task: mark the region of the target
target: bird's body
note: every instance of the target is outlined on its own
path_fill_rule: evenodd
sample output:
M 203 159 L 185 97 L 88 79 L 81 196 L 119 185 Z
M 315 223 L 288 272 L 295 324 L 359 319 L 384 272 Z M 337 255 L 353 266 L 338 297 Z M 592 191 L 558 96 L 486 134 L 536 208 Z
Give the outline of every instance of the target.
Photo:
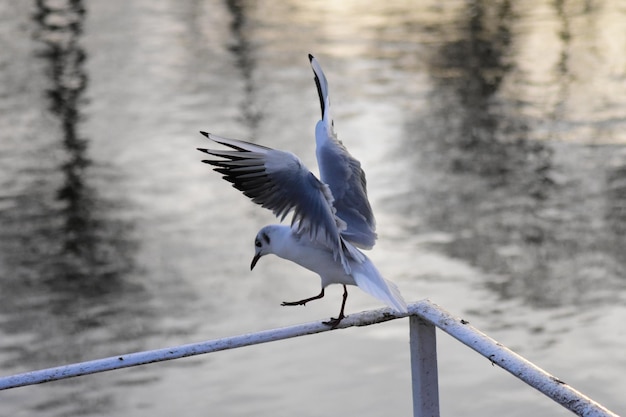
M 251 266 L 252 270 L 262 255 L 273 254 L 296 263 L 320 276 L 323 289 L 319 295 L 294 302 L 284 302 L 283 305 L 301 305 L 324 296 L 324 289 L 331 284 L 340 284 L 344 286 L 343 302 L 339 316 L 326 323 L 334 327 L 343 319 L 347 292 L 346 285 L 355 285 L 400 312 L 407 312 L 407 306 L 395 284 L 383 278 L 374 265 L 358 248 L 371 249 L 376 239 L 374 216 L 367 196 L 365 175 L 358 160 L 352 157 L 342 143 L 337 140 L 330 111 L 327 81 L 317 61 L 309 54 L 320 99 L 322 118 L 316 125 L 316 150 L 321 180 L 317 179 L 294 154 L 235 139 L 229 139 L 202 132 L 208 138 L 230 148 L 230 150 L 198 149 L 204 152 L 222 159 L 202 161 L 210 164 L 238 189 L 258 204 L 271 210 L 282 220 L 293 211 L 292 225 L 268 225 L 259 231 L 255 240 L 255 254 Z
M 370 259 L 361 252 L 355 249 L 361 256 L 357 259 L 348 258 L 348 262 L 351 272 L 347 272 L 343 265 L 335 260 L 332 251 L 324 245 L 317 243 L 294 231 L 292 227 L 285 225 L 269 225 L 261 229 L 257 235 L 257 240 L 269 239 L 272 253 L 284 259 L 289 260 L 319 275 L 321 279 L 322 290 L 331 284 L 354 285 L 358 286 L 377 298 L 382 300 L 402 313 L 406 307 L 396 286 L 383 278 Z
M 351 273 L 347 274 L 343 266 L 334 260 L 332 252 L 324 246 L 315 244 L 305 237 L 294 232 L 290 226 L 284 225 L 270 225 L 263 228 L 260 233 L 266 232 L 271 237 L 273 254 L 282 258 L 293 262 L 319 275 L 321 279 L 321 285 L 323 289 L 332 284 L 357 285 Z M 349 261 L 352 271 L 355 272 L 363 266 L 355 261 Z

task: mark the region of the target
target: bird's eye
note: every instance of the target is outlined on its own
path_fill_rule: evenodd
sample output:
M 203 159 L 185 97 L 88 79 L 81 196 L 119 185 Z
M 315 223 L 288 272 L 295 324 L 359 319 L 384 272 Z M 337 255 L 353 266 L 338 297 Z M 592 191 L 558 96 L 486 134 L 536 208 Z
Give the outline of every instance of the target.
M 262 246 L 261 242 L 259 240 L 255 240 L 255 246 L 259 248 Z

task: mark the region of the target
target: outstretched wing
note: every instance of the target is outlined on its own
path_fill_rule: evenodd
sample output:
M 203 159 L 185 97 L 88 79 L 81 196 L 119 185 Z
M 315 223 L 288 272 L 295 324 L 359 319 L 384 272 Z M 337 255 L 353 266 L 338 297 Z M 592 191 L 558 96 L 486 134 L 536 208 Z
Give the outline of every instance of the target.
M 375 230 L 375 219 L 367 195 L 365 174 L 361 167 L 360 162 L 351 156 L 343 144 L 338 140 L 334 130 L 334 123 L 330 110 L 330 103 L 327 80 L 318 62 L 313 56 L 309 55 L 310 62 L 315 76 L 315 80 L 320 100 L 322 119 L 316 124 L 316 154 L 320 171 L 321 181 L 328 185 L 335 200 L 334 205 L 338 217 L 347 223 L 347 229 L 342 232 L 342 236 L 348 241 L 361 248 L 368 249 L 372 248 L 377 237 Z
M 347 248 L 340 233 L 346 228 L 345 223 L 335 215 L 333 204 L 333 196 L 328 186 L 319 181 L 302 163 L 294 154 L 235 139 L 227 139 L 210 133 L 200 132 L 213 141 L 231 148 L 231 150 L 218 150 L 198 148 L 202 152 L 221 158 L 202 161 L 216 167 L 214 170 L 222 174 L 224 179 L 232 183 L 235 188 L 241 191 L 254 202 L 272 211 L 282 221 L 289 213 L 293 211 L 292 226 L 297 233 L 308 235 L 310 239 L 331 249 L 336 259 L 340 259 L 347 273 L 351 273 L 345 254 L 352 255 L 352 251 Z

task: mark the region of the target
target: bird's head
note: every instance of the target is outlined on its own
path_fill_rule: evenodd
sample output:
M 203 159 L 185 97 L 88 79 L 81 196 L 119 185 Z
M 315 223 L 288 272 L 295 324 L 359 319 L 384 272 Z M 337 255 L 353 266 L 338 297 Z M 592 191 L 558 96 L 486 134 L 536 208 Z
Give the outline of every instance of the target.
M 250 267 L 251 271 L 253 269 L 261 257 L 269 253 L 273 253 L 271 244 L 272 240 L 271 237 L 272 231 L 269 227 L 265 227 L 260 230 L 255 238 L 255 254 L 252 260 Z

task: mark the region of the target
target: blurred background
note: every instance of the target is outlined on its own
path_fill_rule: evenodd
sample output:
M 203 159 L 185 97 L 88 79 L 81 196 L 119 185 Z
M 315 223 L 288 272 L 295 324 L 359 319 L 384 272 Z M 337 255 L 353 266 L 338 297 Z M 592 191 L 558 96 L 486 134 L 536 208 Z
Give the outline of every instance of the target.
M 315 172 L 314 127 L 319 117 L 319 104 L 307 53 L 316 55 L 329 78 L 336 132 L 368 174 L 368 192 L 377 218 L 379 241 L 369 255 L 384 275 L 398 284 L 407 300 L 431 299 L 614 411 L 626 411 L 626 325 L 626 9 L 620 0 L 441 1 L 330 1 L 101 0 L 0 1 L 0 371 L 2 375 L 329 318 L 338 312 L 342 287 L 330 287 L 324 299 L 300 308 L 280 307 L 280 303 L 318 294 L 320 280 L 312 273 L 272 256 L 264 258 L 253 272 L 248 271 L 257 229 L 276 220 L 211 171 L 195 148 L 208 146 L 199 129 L 295 152 Z M 399 321 L 1 392 L 1 414 L 16 416 L 207 416 L 411 415 L 408 321 Z M 442 415 L 566 416 L 570 413 L 440 332 L 438 339 Z M 382 305 L 354 288 L 347 303 L 347 314 Z

